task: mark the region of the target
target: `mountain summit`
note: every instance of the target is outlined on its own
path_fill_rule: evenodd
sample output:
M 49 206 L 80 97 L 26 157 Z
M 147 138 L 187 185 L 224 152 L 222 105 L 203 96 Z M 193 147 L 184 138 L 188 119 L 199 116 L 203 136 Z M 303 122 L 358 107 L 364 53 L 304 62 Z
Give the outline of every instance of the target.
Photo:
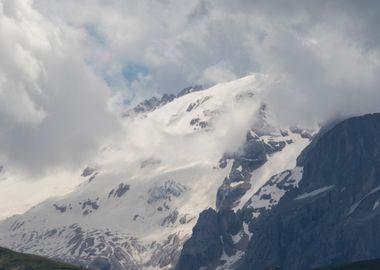
M 310 143 L 311 135 L 305 130 L 279 125 L 275 116 L 265 102 L 265 88 L 271 81 L 264 75 L 253 75 L 203 90 L 196 88 L 187 89 L 185 94 L 151 110 L 143 110 L 131 117 L 123 117 L 126 136 L 105 146 L 81 173 L 83 180 L 82 184 L 66 196 L 50 199 L 32 208 L 24 214 L 5 219 L 0 225 L 0 244 L 16 250 L 51 257 L 97 269 L 145 269 L 154 268 L 171 269 L 177 263 L 183 243 L 190 237 L 198 216 L 203 210 L 212 207 L 221 210 L 242 208 L 262 185 L 273 175 L 295 168 L 297 155 Z

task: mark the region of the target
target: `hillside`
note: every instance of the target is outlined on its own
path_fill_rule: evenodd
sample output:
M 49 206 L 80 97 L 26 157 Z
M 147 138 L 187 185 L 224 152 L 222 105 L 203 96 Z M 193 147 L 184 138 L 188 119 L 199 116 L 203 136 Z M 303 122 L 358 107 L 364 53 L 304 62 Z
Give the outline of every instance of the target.
M 77 267 L 62 263 L 51 260 L 38 256 L 20 253 L 9 250 L 10 249 L 0 248 L 0 269 L 3 270 L 69 270 L 84 269 L 80 267 Z
M 348 264 L 345 264 L 340 266 L 326 267 L 315 269 L 316 270 L 375 270 L 380 269 L 380 259 L 375 259 L 377 260 L 372 260 L 356 262 Z

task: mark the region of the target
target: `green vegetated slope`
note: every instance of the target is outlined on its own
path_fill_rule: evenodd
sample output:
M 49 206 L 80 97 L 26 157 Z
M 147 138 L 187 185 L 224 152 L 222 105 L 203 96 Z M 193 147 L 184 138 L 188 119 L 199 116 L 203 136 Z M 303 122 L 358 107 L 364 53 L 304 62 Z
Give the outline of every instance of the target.
M 38 256 L 20 253 L 9 250 L 10 249 L 0 248 L 0 270 L 73 270 L 84 269 L 79 267 L 73 266 L 55 261 Z

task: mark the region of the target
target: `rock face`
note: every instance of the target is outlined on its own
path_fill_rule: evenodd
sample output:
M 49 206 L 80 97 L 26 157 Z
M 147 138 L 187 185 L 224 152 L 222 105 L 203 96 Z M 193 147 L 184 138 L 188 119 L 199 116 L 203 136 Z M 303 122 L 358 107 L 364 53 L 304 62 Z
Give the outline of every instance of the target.
M 201 213 L 197 223 L 193 230 L 192 237 L 185 243 L 178 263 L 176 268 L 182 270 L 199 269 L 203 267 L 209 267 L 216 266 L 218 260 L 224 252 L 231 255 L 233 250 L 233 243 L 231 235 L 236 234 L 242 227 L 242 218 L 231 210 L 218 212 L 210 208 Z
M 171 102 L 175 99 L 191 93 L 196 92 L 203 90 L 203 87 L 200 85 L 197 85 L 193 86 L 187 87 L 181 90 L 177 95 L 171 94 L 165 94 L 163 95 L 159 98 L 154 96 L 148 99 L 144 100 L 135 106 L 134 108 L 127 111 L 122 114 L 123 117 L 127 117 L 137 113 L 137 114 L 146 113 L 150 112 L 165 105 L 166 104 Z
M 297 187 L 302 175 L 302 168 L 297 167 L 292 170 L 287 170 L 272 177 L 247 201 L 244 207 L 236 212 L 232 210 L 219 210 L 219 212 L 209 209 L 201 213 L 196 226 L 196 231 L 194 228 L 192 237 L 186 242 L 182 251 L 182 255 L 176 269 L 180 270 L 185 269 L 190 269 L 195 270 L 205 266 L 205 269 L 218 269 L 222 270 L 231 269 L 236 269 L 240 264 L 240 259 L 246 250 L 252 235 L 248 228 L 248 224 L 261 215 L 266 213 L 276 206 L 279 201 L 285 193 Z M 207 245 L 211 243 L 218 243 L 217 247 L 222 250 L 222 253 L 205 256 L 207 252 L 202 244 Z M 213 230 L 203 224 L 209 225 L 212 223 Z
M 195 86 L 190 86 L 183 89 L 178 93 L 176 97 L 178 98 L 179 97 L 189 94 L 193 92 L 195 92 L 203 90 L 203 86 L 201 85 L 193 85 Z
M 283 196 L 279 203 L 272 211 L 262 214 L 251 222 L 250 226 L 253 236 L 239 269 L 263 269 L 270 266 L 278 265 L 285 270 L 309 269 L 314 267 L 375 258 L 380 256 L 380 126 L 380 114 L 373 114 L 360 117 L 352 118 L 342 122 L 327 132 L 308 148 L 298 161 L 298 165 L 303 167 L 303 176 L 297 188 L 289 191 Z
M 217 194 L 216 209 L 221 210 L 230 209 L 236 205 L 239 201 L 239 200 L 251 187 L 250 181 L 251 181 L 252 172 L 260 167 L 267 162 L 267 156 L 282 150 L 287 144 L 285 140 L 286 136 L 270 136 L 270 140 L 265 141 L 252 130 L 250 130 L 246 136 L 246 140 L 241 149 L 238 153 L 231 154 L 227 154 L 220 160 L 219 165 L 221 167 L 225 166 L 229 158 L 234 160 L 230 174 L 224 181 L 222 186 L 218 190 Z
M 335 265 L 355 261 L 367 260 L 380 257 L 380 114 L 373 114 L 349 119 L 327 129 L 323 129 L 297 159 L 297 166 L 291 170 L 286 170 L 271 177 L 246 203 L 243 208 L 235 212 L 231 210 L 220 209 L 216 211 L 209 209 L 201 214 L 195 227 L 191 238 L 185 243 L 176 269 L 255 269 L 270 269 L 297 270 L 310 269 L 327 265 Z M 234 179 L 233 165 L 229 178 Z
M 180 259 L 178 263 L 178 269 L 198 269 L 205 265 L 210 264 L 216 261 L 222 254 L 223 249 L 223 245 L 219 236 L 218 219 L 216 211 L 210 208 L 201 213 L 197 223 L 193 230 L 192 238 L 184 244 L 184 249 L 181 255 Z
M 135 113 L 141 113 L 153 111 L 155 109 L 162 106 L 171 101 L 174 100 L 175 96 L 173 95 L 164 94 L 160 99 L 156 97 L 153 97 L 149 99 L 145 100 L 140 103 L 133 109 Z

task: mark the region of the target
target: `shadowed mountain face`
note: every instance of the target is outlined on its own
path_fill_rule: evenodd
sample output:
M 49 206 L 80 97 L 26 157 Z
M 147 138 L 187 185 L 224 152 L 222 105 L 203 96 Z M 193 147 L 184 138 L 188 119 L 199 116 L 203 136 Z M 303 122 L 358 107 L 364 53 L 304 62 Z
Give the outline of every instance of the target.
M 63 270 L 70 270 L 83 269 L 83 268 L 72 266 L 44 258 L 38 256 L 25 254 L 14 252 L 8 249 L 0 248 L 0 269 L 3 270 Z
M 297 167 L 302 174 L 299 181 L 292 180 L 290 171 L 285 171 L 267 182 L 252 198 L 260 198 L 251 200 L 236 213 L 232 211 L 227 214 L 223 211 L 205 210 L 200 216 L 192 236 L 184 245 L 177 269 L 216 269 L 222 269 L 259 270 L 268 269 L 299 270 L 310 269 L 327 265 L 337 265 L 349 262 L 380 258 L 380 114 L 372 114 L 346 120 L 326 131 L 322 131 L 297 159 Z M 264 199 L 273 200 L 273 196 L 280 191 L 285 193 L 273 207 L 261 207 Z M 235 243 L 242 243 L 243 238 L 248 239 L 249 244 L 241 248 Z M 337 268 L 338 269 L 380 269 L 380 268 L 350 268 Z M 249 223 L 249 232 L 243 227 Z M 215 252 L 207 252 L 208 248 Z
M 263 269 L 270 265 L 281 265 L 281 269 L 290 270 L 307 269 L 324 265 L 338 264 L 343 262 L 364 260 L 380 257 L 380 180 L 380 114 L 374 114 L 349 119 L 339 124 L 319 138 L 317 142 L 309 147 L 298 161 L 298 165 L 304 168 L 302 179 L 297 188 L 288 192 L 271 212 L 262 215 L 249 225 L 254 236 L 248 248 L 240 269 Z
M 340 265 L 341 266 L 325 267 L 319 268 L 313 270 L 375 270 L 380 269 L 380 259 L 376 259 L 378 260 L 373 260 L 356 262 L 348 264 Z

